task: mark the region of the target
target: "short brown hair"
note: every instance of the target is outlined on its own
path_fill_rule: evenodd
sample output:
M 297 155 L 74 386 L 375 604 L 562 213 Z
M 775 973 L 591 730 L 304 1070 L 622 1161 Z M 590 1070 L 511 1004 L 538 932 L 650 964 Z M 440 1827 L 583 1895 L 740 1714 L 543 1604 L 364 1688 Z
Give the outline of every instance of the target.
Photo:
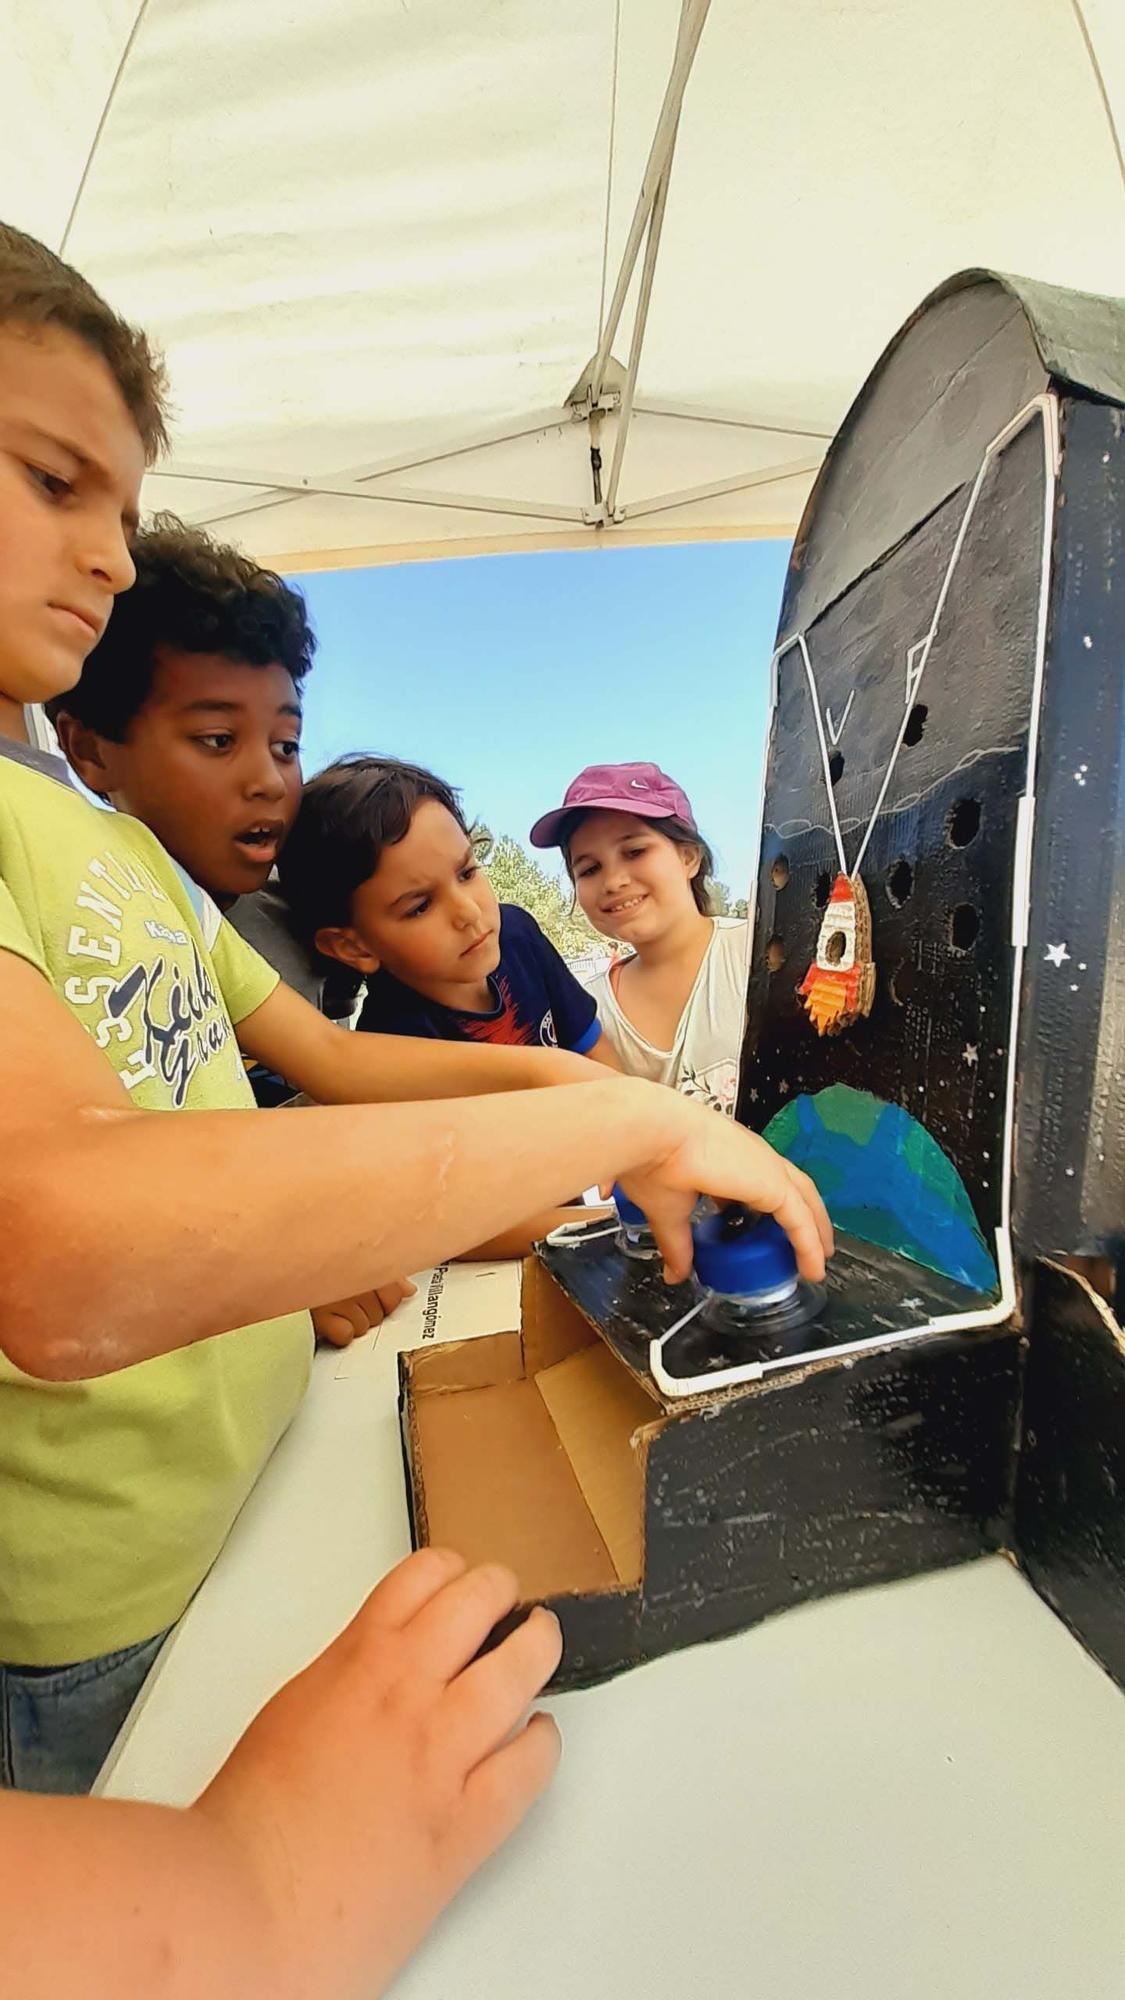
M 162 358 L 153 349 L 145 335 L 118 316 L 81 275 L 33 237 L 0 222 L 0 324 L 17 324 L 32 330 L 54 325 L 70 332 L 104 360 L 138 429 L 149 465 L 168 447 L 166 401 L 168 384 Z
M 429 798 L 444 806 L 469 838 L 469 832 L 456 791 L 427 769 L 396 759 L 355 752 L 336 761 L 306 783 L 299 812 L 279 858 L 278 873 L 296 932 L 310 946 L 318 929 L 349 924 L 352 900 L 357 889 L 375 873 L 384 849 L 401 841 L 408 833 L 418 806 Z

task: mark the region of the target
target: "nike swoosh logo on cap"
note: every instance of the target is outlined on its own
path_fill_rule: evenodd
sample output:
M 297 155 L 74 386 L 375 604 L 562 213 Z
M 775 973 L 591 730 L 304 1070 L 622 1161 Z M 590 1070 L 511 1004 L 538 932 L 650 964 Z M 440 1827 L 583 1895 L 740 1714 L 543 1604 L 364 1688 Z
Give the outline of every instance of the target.
M 648 789 L 647 781 L 629 780 L 630 788 L 641 789 Z

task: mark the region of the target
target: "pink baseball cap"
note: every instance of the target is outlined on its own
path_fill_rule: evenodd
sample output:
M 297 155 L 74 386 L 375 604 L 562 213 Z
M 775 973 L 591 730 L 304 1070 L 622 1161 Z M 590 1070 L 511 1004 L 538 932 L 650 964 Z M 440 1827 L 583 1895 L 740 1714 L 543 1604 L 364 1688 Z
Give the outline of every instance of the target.
M 568 786 L 561 806 L 541 817 L 530 830 L 530 842 L 539 849 L 560 845 L 560 829 L 571 814 L 580 811 L 609 810 L 632 814 L 646 819 L 679 818 L 695 829 L 694 813 L 685 792 L 654 763 L 637 762 L 587 766 Z

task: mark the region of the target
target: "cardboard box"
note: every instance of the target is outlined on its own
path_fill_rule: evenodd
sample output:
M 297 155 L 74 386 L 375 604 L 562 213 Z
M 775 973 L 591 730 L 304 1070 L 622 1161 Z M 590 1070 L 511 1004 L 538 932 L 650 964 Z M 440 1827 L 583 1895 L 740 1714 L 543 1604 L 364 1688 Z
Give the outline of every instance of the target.
M 401 1412 L 415 1544 L 451 1544 L 470 1561 L 503 1560 L 520 1577 L 523 1608 L 544 1602 L 561 1617 L 565 1646 L 556 1688 L 585 1686 L 678 1647 L 741 1629 L 791 1604 L 949 1564 L 1010 1543 L 1021 1342 L 1009 1327 L 818 1362 L 720 1396 L 666 1403 L 631 1370 L 539 1261 L 525 1264 L 520 1326 L 400 1356 Z
M 609 1235 L 546 1247 L 526 1272 L 521 1326 L 465 1348 L 405 1359 L 401 1381 L 416 1534 L 514 1565 L 527 1600 L 553 1604 L 567 1639 L 560 1685 L 576 1685 L 804 1600 L 1006 1547 L 1097 1657 L 1124 1679 L 1125 1340 L 1120 1326 L 1125 1172 L 1123 812 L 1125 789 L 1125 306 L 977 270 L 940 286 L 889 344 L 828 450 L 792 551 L 773 658 L 744 1054 L 735 1115 L 818 1181 L 838 1235 L 826 1290 L 790 1342 L 779 1321 L 748 1344 L 622 1256 Z M 1044 1258 L 1113 1261 L 1117 1318 L 1079 1275 Z

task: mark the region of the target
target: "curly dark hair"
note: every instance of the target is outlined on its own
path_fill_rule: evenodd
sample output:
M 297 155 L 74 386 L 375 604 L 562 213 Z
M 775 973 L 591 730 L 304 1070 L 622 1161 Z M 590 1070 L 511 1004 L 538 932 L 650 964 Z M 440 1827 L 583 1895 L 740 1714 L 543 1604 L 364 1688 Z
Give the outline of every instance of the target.
M 396 759 L 356 752 L 335 762 L 306 783 L 299 812 L 279 858 L 278 871 L 296 933 L 311 947 L 318 929 L 349 924 L 354 892 L 376 871 L 383 849 L 404 839 L 420 802 L 432 798 L 445 807 L 469 837 L 470 833 L 456 791 L 428 770 Z
M 33 331 L 54 325 L 71 333 L 105 360 L 140 434 L 149 465 L 167 448 L 167 378 L 163 361 L 144 335 L 112 310 L 84 277 L 34 238 L 9 225 L 0 223 L 0 324 L 18 325 Z
M 216 542 L 201 530 L 186 527 L 171 515 L 159 515 L 132 545 L 137 581 L 117 599 L 105 634 L 87 657 L 78 684 L 45 705 L 52 721 L 63 711 L 102 736 L 120 743 L 151 691 L 160 646 L 192 654 L 218 654 L 259 667 L 280 662 L 298 686 L 312 665 L 316 642 L 301 592 L 230 546 Z

